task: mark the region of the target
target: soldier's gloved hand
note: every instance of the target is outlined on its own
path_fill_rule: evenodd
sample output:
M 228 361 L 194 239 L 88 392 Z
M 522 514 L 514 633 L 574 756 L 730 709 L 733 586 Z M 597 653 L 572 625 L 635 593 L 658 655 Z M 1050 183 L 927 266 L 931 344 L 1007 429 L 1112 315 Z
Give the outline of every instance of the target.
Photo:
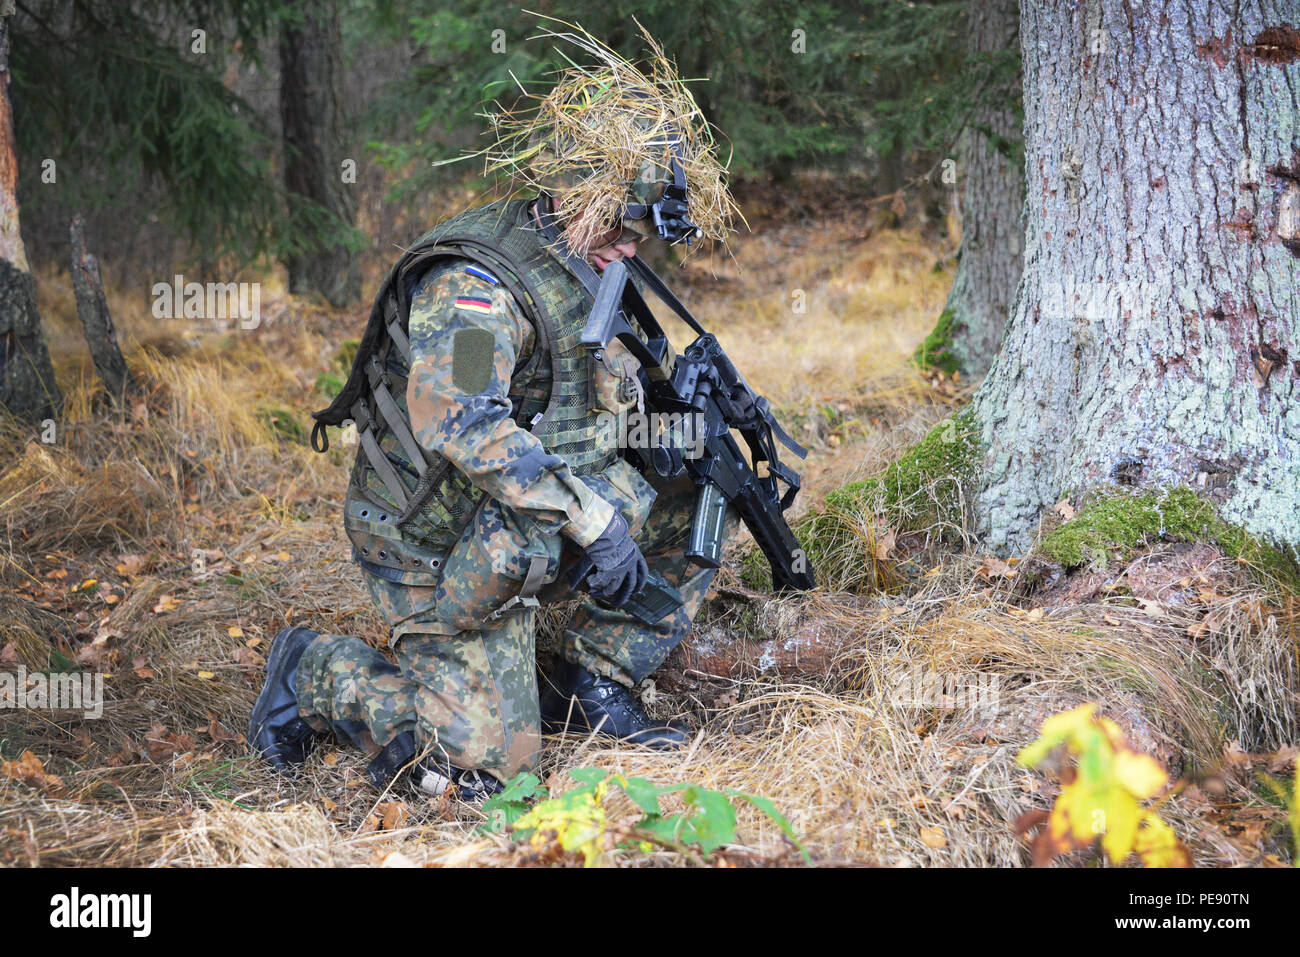
M 627 524 L 620 514 L 615 512 L 612 519 L 601 535 L 583 549 L 595 567 L 587 578 L 588 590 L 591 596 L 612 607 L 621 606 L 644 585 L 648 572 L 648 566 L 639 548 L 630 536 Z

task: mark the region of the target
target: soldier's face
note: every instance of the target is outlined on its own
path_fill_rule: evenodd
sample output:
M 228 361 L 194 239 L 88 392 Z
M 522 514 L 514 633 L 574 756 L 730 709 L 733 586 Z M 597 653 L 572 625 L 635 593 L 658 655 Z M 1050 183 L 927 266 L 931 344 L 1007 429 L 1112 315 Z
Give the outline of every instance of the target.
M 601 273 L 607 264 L 611 262 L 635 256 L 638 242 L 645 237 L 622 222 L 611 223 L 611 227 L 594 240 L 585 255 L 586 261 Z M 553 212 L 555 208 L 554 201 L 550 200 L 547 205 Z
M 611 262 L 635 256 L 638 242 L 641 238 L 640 234 L 630 229 L 619 227 L 598 238 L 586 254 L 586 260 L 598 271 L 602 271 Z

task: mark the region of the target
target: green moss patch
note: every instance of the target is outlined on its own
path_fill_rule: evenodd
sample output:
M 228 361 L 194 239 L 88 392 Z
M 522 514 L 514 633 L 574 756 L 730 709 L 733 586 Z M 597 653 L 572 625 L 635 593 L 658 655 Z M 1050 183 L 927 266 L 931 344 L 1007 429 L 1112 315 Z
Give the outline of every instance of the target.
M 937 529 L 955 530 L 965 527 L 965 489 L 969 486 L 982 455 L 975 418 L 968 408 L 941 422 L 928 435 L 880 473 L 831 492 L 825 499 L 824 509 L 805 516 L 794 529 L 821 583 L 834 588 L 857 590 L 882 587 L 887 572 L 877 564 L 873 547 L 877 516 L 897 532 Z M 742 578 L 759 588 L 766 569 L 747 562 L 742 569 Z
M 350 339 L 344 341 L 340 346 L 334 357 L 335 362 L 337 366 L 346 372 L 350 371 L 353 364 L 360 345 L 360 339 Z
M 1038 552 L 1061 565 L 1106 564 L 1110 559 L 1127 560 L 1141 545 L 1160 540 L 1214 541 L 1229 555 L 1241 560 L 1290 592 L 1300 591 L 1300 580 L 1295 563 L 1284 553 L 1241 528 L 1223 521 L 1214 505 L 1185 486 L 1166 490 L 1154 490 L 1131 494 L 1114 491 L 1094 495 L 1074 517 L 1049 534 L 1038 546 Z
M 949 374 L 960 371 L 962 364 L 952 348 L 955 322 L 955 315 L 953 309 L 945 309 L 940 315 L 935 326 L 922 342 L 914 354 L 913 360 L 921 369 L 937 369 Z
M 961 519 L 961 489 L 969 480 L 978 464 L 981 453 L 974 416 L 968 408 L 941 422 L 923 439 L 881 472 L 864 480 L 848 484 L 826 496 L 827 511 L 860 511 L 865 503 L 877 512 L 888 513 L 892 523 L 901 530 L 913 530 L 943 521 L 958 523 Z

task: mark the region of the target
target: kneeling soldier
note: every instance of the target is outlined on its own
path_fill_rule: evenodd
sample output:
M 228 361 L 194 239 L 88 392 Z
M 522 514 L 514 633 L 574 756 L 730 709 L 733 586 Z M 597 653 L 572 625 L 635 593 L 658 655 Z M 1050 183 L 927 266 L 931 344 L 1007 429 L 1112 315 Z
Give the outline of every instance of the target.
M 612 423 L 637 408 L 644 391 L 639 364 L 617 341 L 595 357 L 580 342 L 600 274 L 610 262 L 633 257 L 647 234 L 675 242 L 702 234 L 721 240 L 733 209 L 707 132 L 690 112 L 679 115 L 686 88 L 657 72 L 652 81 L 620 60 L 607 71 L 568 72 L 527 129 L 528 176 L 540 195 L 475 208 L 428 231 L 400 260 L 379 291 L 347 387 L 318 418 L 315 445 L 324 425 L 353 419 L 361 441 L 345 502 L 345 526 L 372 597 L 390 626 L 395 664 L 359 639 L 290 628 L 277 635 L 268 657 L 266 683 L 250 718 L 249 744 L 281 771 L 301 763 L 317 737 L 328 734 L 380 751 L 369 770 L 378 787 L 409 766 L 413 784 L 431 794 L 456 786 L 463 797 L 482 797 L 537 761 L 541 731 L 590 730 L 653 748 L 676 748 L 689 740 L 685 727 L 649 720 L 632 691 L 689 632 L 714 571 L 690 566 L 685 554 L 697 489 L 685 472 L 666 479 L 624 448 Z M 539 695 L 533 638 L 538 604 L 575 598 L 571 569 L 590 562 L 585 596 L 563 632 L 557 667 Z M 625 609 L 649 578 L 678 601 L 651 626 Z M 578 101 L 586 110 L 577 129 L 559 126 Z M 692 172 L 703 171 L 702 198 L 693 193 Z

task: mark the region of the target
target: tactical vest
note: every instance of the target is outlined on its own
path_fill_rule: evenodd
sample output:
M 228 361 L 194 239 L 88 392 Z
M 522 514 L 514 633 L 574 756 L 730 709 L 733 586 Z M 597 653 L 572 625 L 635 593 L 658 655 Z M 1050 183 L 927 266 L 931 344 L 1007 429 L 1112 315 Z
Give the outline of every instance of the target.
M 516 200 L 473 209 L 430 230 L 408 250 L 380 287 L 346 385 L 327 409 L 316 412 L 311 444 L 320 452 L 329 448 L 324 427 L 354 420 L 360 443 L 347 495 L 345 526 L 359 558 L 385 577 L 408 584 L 435 584 L 441 573 L 441 564 L 487 496 L 444 457 L 421 447 L 412 434 L 405 396 L 411 358 L 408 331 L 409 296 L 420 275 L 449 256 L 474 261 L 497 277 L 515 298 L 536 331 L 536 348 L 516 366 L 509 392 L 516 424 L 533 432 L 547 451 L 561 457 L 575 474 L 586 475 L 606 470 L 619 456 L 616 437 L 601 429 L 592 397 L 591 359 L 580 338 L 593 298 L 563 256 L 541 234 L 532 218 L 531 201 Z

